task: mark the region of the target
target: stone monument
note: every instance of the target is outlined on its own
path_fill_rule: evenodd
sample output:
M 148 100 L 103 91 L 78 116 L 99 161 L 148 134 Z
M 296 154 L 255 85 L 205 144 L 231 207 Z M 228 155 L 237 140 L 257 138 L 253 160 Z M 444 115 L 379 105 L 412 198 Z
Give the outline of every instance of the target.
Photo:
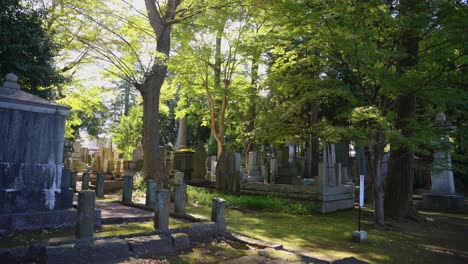
M 447 134 L 446 133 L 442 139 L 442 146 L 440 147 L 434 152 L 433 165 L 431 176 L 431 189 L 430 193 L 422 194 L 422 200 L 421 207 L 425 209 L 448 210 L 459 210 L 464 208 L 464 196 L 455 192 L 455 187 L 450 152 L 450 148 Z M 436 117 L 437 125 L 447 133 L 451 128 L 447 121 L 444 113 L 438 113 Z
M 0 88 L 0 141 L 0 202 L 0 228 L 12 231 L 18 230 L 65 227 L 74 225 L 76 220 L 76 211 L 72 209 L 73 192 L 70 188 L 71 174 L 69 170 L 62 171 L 65 121 L 69 111 L 68 107 L 53 103 L 20 90 L 17 76 L 11 73 L 6 75 L 4 84 Z

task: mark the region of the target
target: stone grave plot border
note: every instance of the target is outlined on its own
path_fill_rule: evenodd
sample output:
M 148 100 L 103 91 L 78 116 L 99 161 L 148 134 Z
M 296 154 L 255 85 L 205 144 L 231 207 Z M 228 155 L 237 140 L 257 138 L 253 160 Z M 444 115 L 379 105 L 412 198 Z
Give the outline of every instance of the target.
M 193 223 L 191 226 L 157 231 L 123 235 L 101 237 L 93 238 L 85 243 L 80 239 L 63 240 L 57 239 L 49 241 L 44 244 L 31 244 L 27 246 L 11 248 L 0 248 L 0 259 L 4 259 L 13 262 L 24 262 L 40 260 L 43 263 L 93 263 L 123 261 L 127 260 L 131 257 L 139 258 L 156 256 L 161 255 L 172 255 L 186 250 L 190 250 L 194 242 L 210 241 L 221 235 L 225 235 L 225 229 L 224 210 L 225 204 L 222 199 L 216 199 L 212 202 L 216 203 L 214 215 L 215 222 Z

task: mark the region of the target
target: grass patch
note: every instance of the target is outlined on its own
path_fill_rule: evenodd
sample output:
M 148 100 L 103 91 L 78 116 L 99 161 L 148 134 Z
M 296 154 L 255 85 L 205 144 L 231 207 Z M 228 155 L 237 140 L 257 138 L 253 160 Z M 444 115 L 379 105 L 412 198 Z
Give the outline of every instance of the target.
M 303 203 L 296 201 L 270 196 L 261 196 L 247 195 L 237 196 L 228 194 L 224 194 L 216 192 L 211 192 L 207 189 L 188 186 L 187 190 L 189 202 L 195 205 L 211 206 L 213 198 L 218 198 L 220 197 L 226 200 L 227 207 L 248 209 L 255 210 L 273 212 L 282 212 L 302 215 L 314 213 L 318 211 L 317 207 L 310 204 Z
M 180 254 L 178 256 L 160 257 L 156 258 L 163 263 L 179 263 L 183 264 L 187 263 L 219 263 L 226 260 L 234 259 L 253 253 L 248 251 L 248 248 L 241 244 L 230 241 L 218 240 L 213 241 L 205 243 L 196 243 L 192 251 Z
M 428 223 L 400 222 L 391 222 L 391 230 L 382 230 L 374 226 L 372 212 L 368 210 L 363 212 L 362 228 L 369 233 L 369 241 L 365 244 L 357 244 L 351 241 L 351 232 L 357 229 L 357 210 L 349 210 L 326 214 L 314 213 L 310 215 L 295 215 L 276 212 L 249 212 L 227 209 L 226 214 L 227 227 L 229 231 L 239 233 L 268 242 L 282 244 L 289 249 L 307 252 L 311 252 L 316 258 L 331 260 L 353 256 L 359 259 L 373 263 L 468 263 L 468 246 L 466 239 L 468 228 L 467 214 L 422 213 L 429 219 Z M 210 215 L 211 207 L 189 207 L 188 212 L 206 216 Z

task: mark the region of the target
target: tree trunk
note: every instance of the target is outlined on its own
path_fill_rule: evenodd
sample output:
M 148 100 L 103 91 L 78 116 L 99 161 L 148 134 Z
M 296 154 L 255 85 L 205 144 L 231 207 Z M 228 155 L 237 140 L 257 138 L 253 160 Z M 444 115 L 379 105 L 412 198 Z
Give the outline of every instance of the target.
M 383 178 L 381 174 L 381 163 L 384 152 L 385 142 L 384 136 L 382 132 L 375 132 L 369 142 L 370 142 L 369 147 L 366 148 L 366 152 L 367 176 L 371 185 L 372 195 L 374 207 L 374 211 L 375 223 L 380 226 L 385 226 L 384 215 L 384 193 Z
M 130 85 L 127 84 L 129 83 L 125 83 L 124 94 L 125 98 L 124 99 L 124 115 L 128 117 L 130 105 L 130 93 L 131 89 Z
M 161 88 L 167 75 L 167 59 L 169 58 L 170 46 L 170 39 L 172 27 L 172 21 L 175 16 L 177 8 L 180 3 L 178 0 L 168 0 L 164 14 L 158 13 L 163 11 L 156 6 L 156 2 L 152 0 L 145 0 L 145 4 L 149 22 L 154 32 L 156 39 L 156 50 L 159 54 L 163 54 L 166 60 L 163 60 L 158 54 L 154 59 L 151 71 L 146 73 L 144 82 L 137 87 L 142 95 L 144 108 L 143 115 L 143 144 L 144 149 L 143 170 L 146 179 L 155 179 L 159 184 L 159 186 L 164 186 L 167 182 L 167 176 L 163 168 L 160 150 L 160 138 L 159 101 Z
M 412 207 L 412 193 L 414 174 L 413 157 L 413 153 L 407 145 L 391 146 L 391 150 L 389 162 L 389 173 L 386 180 L 385 191 L 386 195 L 385 206 L 386 215 L 398 219 L 403 218 L 416 211 Z M 402 30 L 399 51 L 405 55 L 397 63 L 396 71 L 400 76 L 404 75 L 409 68 L 418 64 L 419 39 L 418 30 L 415 24 L 408 21 L 416 20 L 419 10 L 418 1 L 410 0 L 400 0 L 399 10 L 401 18 L 405 20 L 404 27 Z M 395 128 L 400 131 L 405 138 L 409 138 L 413 136 L 413 131 L 409 124 L 415 117 L 416 109 L 416 97 L 412 87 L 404 87 L 406 88 L 397 99 L 396 106 L 397 120 Z
M 143 150 L 144 156 L 143 167 L 143 171 L 146 179 L 152 179 L 157 180 L 163 187 L 167 180 L 163 167 L 161 159 L 161 155 L 159 146 L 160 138 L 159 107 L 159 103 L 160 89 L 165 79 L 156 74 L 155 75 L 149 76 L 147 78 L 142 86 L 143 108 Z M 167 68 L 161 66 L 159 73 L 165 76 L 165 72 L 167 72 Z
M 308 148 L 306 158 L 307 156 L 307 164 L 309 164 L 308 170 L 307 174 L 311 177 L 315 177 L 318 176 L 318 165 L 320 160 L 319 145 L 319 141 L 317 136 L 315 133 L 311 133 L 309 136 Z M 312 129 L 312 126 L 318 124 L 319 120 L 318 121 L 319 104 L 316 100 L 311 104 L 310 111 L 310 117 L 309 121 L 310 123 L 309 125 Z
M 248 123 L 245 128 L 246 139 L 243 145 L 243 150 L 242 155 L 244 158 L 244 160 L 248 160 L 248 154 L 253 148 L 253 137 L 252 133 L 255 127 L 256 110 L 256 106 L 255 101 L 256 103 L 257 90 L 258 72 L 259 66 L 260 54 L 256 54 L 252 56 L 251 79 L 249 90 L 250 99 L 246 119 Z

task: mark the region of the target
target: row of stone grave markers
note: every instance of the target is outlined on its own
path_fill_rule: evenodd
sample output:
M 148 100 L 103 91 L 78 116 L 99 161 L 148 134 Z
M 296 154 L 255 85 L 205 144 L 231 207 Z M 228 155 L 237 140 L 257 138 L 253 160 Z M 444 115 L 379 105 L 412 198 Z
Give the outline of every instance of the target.
M 78 239 L 82 242 L 92 242 L 94 234 L 95 208 L 95 204 L 96 192 L 88 190 L 79 191 L 78 202 L 78 210 L 75 234 Z M 155 190 L 155 195 L 156 201 L 154 201 L 154 226 L 155 230 L 164 233 L 169 233 L 170 201 L 170 190 L 164 189 Z M 225 200 L 220 198 L 214 198 L 212 201 L 212 206 L 211 221 L 216 223 L 218 232 L 223 233 L 226 231 L 225 211 Z M 175 206 L 183 206 L 183 212 L 185 215 L 185 202 Z M 186 184 L 181 184 L 182 188 L 186 188 Z M 180 200 L 186 201 L 184 197 L 180 197 Z M 125 176 L 123 177 L 131 178 L 131 176 Z M 184 192 L 182 190 L 179 195 Z

